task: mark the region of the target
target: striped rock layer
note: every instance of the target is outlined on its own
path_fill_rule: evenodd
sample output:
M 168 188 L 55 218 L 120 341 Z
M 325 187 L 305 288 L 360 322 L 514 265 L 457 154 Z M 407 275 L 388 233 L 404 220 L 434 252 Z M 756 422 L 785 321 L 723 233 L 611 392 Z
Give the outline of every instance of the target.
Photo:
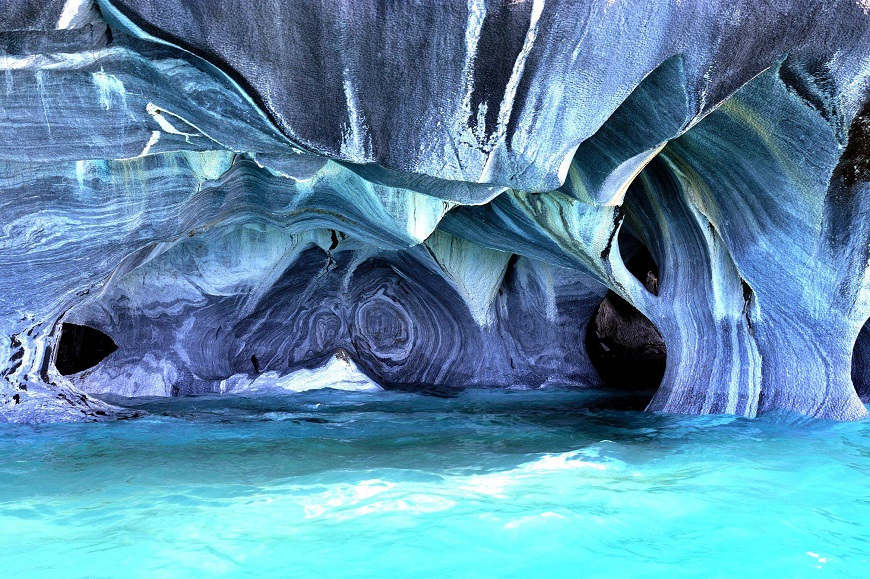
M 775 409 L 841 421 L 865 417 L 870 387 L 870 6 L 866 0 L 640 0 L 448 0 L 437 2 L 362 0 L 6 0 L 0 21 L 0 420 L 26 422 L 89 420 L 124 414 L 95 394 L 166 396 L 335 386 L 356 389 L 398 388 L 440 393 L 466 387 L 601 386 L 586 347 L 587 328 L 608 292 L 635 308 L 655 326 L 668 352 L 665 374 L 648 410 L 755 416 Z M 61 376 L 56 357 L 64 323 L 90 326 L 112 337 L 118 350 L 86 371 Z M 629 270 L 631 257 L 644 253 L 656 262 L 654 285 Z

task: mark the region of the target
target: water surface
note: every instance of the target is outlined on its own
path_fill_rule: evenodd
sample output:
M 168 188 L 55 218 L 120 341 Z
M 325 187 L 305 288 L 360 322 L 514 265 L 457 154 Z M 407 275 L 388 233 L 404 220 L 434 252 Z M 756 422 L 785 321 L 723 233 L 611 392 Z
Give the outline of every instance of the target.
M 831 423 L 786 416 L 758 418 L 657 416 L 632 410 L 644 404 L 638 395 L 561 391 L 468 391 L 449 399 L 405 393 L 352 393 L 327 390 L 283 397 L 174 399 L 126 402 L 149 412 L 143 419 L 104 423 L 0 427 L 0 537 L 4 577 L 96 577 L 307 576 L 329 577 L 470 576 L 554 577 L 559 576 L 867 576 L 870 565 L 870 423 Z

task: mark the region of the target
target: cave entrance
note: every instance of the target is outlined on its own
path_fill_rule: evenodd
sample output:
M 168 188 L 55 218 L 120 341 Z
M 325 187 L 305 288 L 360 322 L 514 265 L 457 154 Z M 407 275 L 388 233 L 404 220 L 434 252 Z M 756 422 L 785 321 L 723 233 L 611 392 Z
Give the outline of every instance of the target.
M 870 320 L 868 320 L 859 334 L 854 347 L 852 359 L 852 379 L 856 392 L 862 401 L 866 403 L 870 402 Z
M 611 290 L 605 297 L 588 325 L 585 342 L 590 360 L 606 386 L 613 389 L 640 391 L 645 390 L 653 391 L 660 386 L 665 372 L 666 352 L 664 341 L 653 323 L 634 307 Z M 641 281 L 651 293 L 658 294 L 658 266 L 644 245 L 636 244 L 634 255 L 626 264 L 630 272 Z
M 118 348 L 112 338 L 97 329 L 87 326 L 69 323 L 62 323 L 55 365 L 60 375 L 69 375 L 84 371 L 95 366 Z

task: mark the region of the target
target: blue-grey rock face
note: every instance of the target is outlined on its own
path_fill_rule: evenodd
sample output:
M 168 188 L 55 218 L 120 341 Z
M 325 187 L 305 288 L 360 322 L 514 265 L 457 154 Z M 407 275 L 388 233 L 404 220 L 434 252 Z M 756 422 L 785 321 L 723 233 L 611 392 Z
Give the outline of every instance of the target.
M 466 243 L 439 232 L 424 245 L 401 251 L 385 251 L 354 241 L 332 230 L 294 235 L 279 227 L 246 225 L 212 230 L 205 239 L 190 238 L 131 274 L 106 294 L 66 319 L 93 327 L 118 338 L 119 351 L 91 370 L 72 377 L 73 384 L 85 391 L 158 396 L 232 391 L 239 380 L 271 372 L 283 377 L 299 369 L 320 366 L 337 352 L 345 353 L 364 372 L 385 387 L 432 390 L 463 386 L 538 387 L 545 383 L 585 385 L 596 381 L 587 358 L 575 350 L 584 340 L 585 324 L 604 296 L 598 284 L 586 289 L 584 276 L 505 253 L 468 248 Z M 474 277 L 468 276 L 452 261 L 459 255 L 473 263 Z M 159 272 L 169 269 L 177 273 L 176 283 L 168 289 Z
M 652 320 L 667 348 L 667 369 L 650 410 L 746 415 L 782 408 L 822 418 L 855 419 L 867 414 L 859 398 L 870 391 L 870 34 L 870 4 L 859 0 L 685 1 L 556 0 L 431 2 L 224 0 L 8 0 L 0 18 L 0 420 L 26 421 L 93 419 L 118 412 L 89 394 L 160 395 L 233 392 L 332 383 L 350 388 L 405 388 L 441 392 L 469 386 L 601 385 L 585 350 L 586 327 L 609 290 Z M 87 325 L 110 335 L 119 348 L 92 369 L 62 377 L 55 364 L 63 322 Z M 625 259 L 643 244 L 657 264 L 656 292 L 629 272 Z

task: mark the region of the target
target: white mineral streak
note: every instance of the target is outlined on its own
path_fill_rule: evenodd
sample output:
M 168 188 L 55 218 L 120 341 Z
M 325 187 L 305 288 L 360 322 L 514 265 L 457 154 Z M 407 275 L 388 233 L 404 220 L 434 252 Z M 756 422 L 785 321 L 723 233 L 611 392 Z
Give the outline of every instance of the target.
M 76 168 L 75 170 L 76 174 L 76 178 L 80 189 L 84 188 L 85 184 L 84 182 L 86 173 L 88 166 L 88 161 L 76 161 Z
M 529 26 L 522 48 L 516 59 L 511 75 L 507 84 L 502 102 L 499 109 L 497 124 L 494 134 L 489 138 L 495 149 L 490 152 L 478 182 L 489 182 L 493 181 L 492 166 L 497 148 L 504 145 L 508 125 L 515 103 L 515 99 L 519 84 L 524 74 L 527 58 L 533 47 L 538 33 L 538 22 L 544 8 L 545 0 L 533 0 Z
M 474 87 L 474 73 L 477 54 L 477 49 L 486 13 L 485 0 L 468 0 L 468 21 L 465 32 L 465 40 L 466 46 L 463 70 L 463 77 L 466 83 L 461 106 L 461 110 L 466 116 L 459 121 L 463 124 L 471 111 L 471 100 Z
M 467 0 L 466 7 L 468 14 L 464 37 L 465 45 L 462 75 L 462 86 L 455 114 L 451 118 L 445 119 L 437 111 L 430 122 L 431 127 L 428 142 L 420 145 L 420 153 L 417 162 L 420 170 L 432 174 L 443 173 L 452 178 L 472 180 L 480 168 L 477 158 L 481 145 L 486 142 L 485 127 L 485 118 L 488 107 L 488 102 L 481 102 L 477 111 L 472 111 L 472 98 L 475 88 L 475 74 L 478 57 L 478 48 L 485 19 L 487 15 L 485 0 Z M 437 160 L 430 159 L 429 149 L 445 131 L 452 132 L 457 135 L 457 142 L 444 147 Z M 476 122 L 474 129 L 468 126 L 469 118 L 474 118 Z
M 38 55 L 30 55 L 24 56 L 0 54 L 0 68 L 7 71 L 28 69 L 34 67 L 38 62 L 46 60 L 44 56 Z
M 108 111 L 116 102 L 117 98 L 121 107 L 126 108 L 126 91 L 123 82 L 114 75 L 106 73 L 102 70 L 92 73 L 93 81 L 98 90 L 100 103 L 104 109 Z
M 500 139 L 505 137 L 508 122 L 514 107 L 517 90 L 524 73 L 528 56 L 534 45 L 538 32 L 538 22 L 544 8 L 545 0 L 533 0 L 529 27 L 521 50 L 516 60 L 499 110 L 497 134 Z
M 164 112 L 178 118 L 184 122 L 186 122 L 178 116 L 168 112 L 149 102 L 146 106 L 146 110 L 157 123 L 164 132 L 171 134 L 189 137 L 194 136 L 198 136 L 198 133 L 189 133 L 180 131 L 164 116 Z
M 462 100 L 456 122 L 457 131 L 468 134 L 467 119 L 474 114 L 471 108 L 471 101 L 475 86 L 474 80 L 475 76 L 475 66 L 477 59 L 477 52 L 483 25 L 486 15 L 486 8 L 484 0 L 468 0 L 468 21 L 465 33 L 466 50 L 463 71 L 463 76 L 465 83 Z M 484 139 L 486 110 L 488 106 L 486 102 L 482 102 L 476 113 L 477 122 L 476 127 L 466 138 L 466 142 L 470 144 Z
M 368 133 L 364 117 L 360 110 L 359 100 L 354 88 L 350 70 L 346 67 L 343 72 L 343 79 L 342 83 L 348 112 L 348 120 L 344 130 L 341 148 L 342 155 L 356 162 L 364 162 L 371 156 L 367 154 L 365 145 Z
M 49 119 L 49 112 L 46 97 L 46 85 L 44 79 L 44 74 L 42 70 L 37 70 L 35 73 L 35 78 L 37 86 L 37 90 L 40 101 L 42 116 L 49 136 L 51 136 L 51 123 Z
M 92 11 L 92 0 L 67 0 L 60 15 L 57 25 L 58 30 L 74 28 L 84 16 L 89 16 Z
M 142 157 L 148 155 L 152 147 L 159 141 L 160 136 L 161 132 L 156 130 L 152 132 L 151 136 L 146 143 L 142 151 L 137 157 Z

